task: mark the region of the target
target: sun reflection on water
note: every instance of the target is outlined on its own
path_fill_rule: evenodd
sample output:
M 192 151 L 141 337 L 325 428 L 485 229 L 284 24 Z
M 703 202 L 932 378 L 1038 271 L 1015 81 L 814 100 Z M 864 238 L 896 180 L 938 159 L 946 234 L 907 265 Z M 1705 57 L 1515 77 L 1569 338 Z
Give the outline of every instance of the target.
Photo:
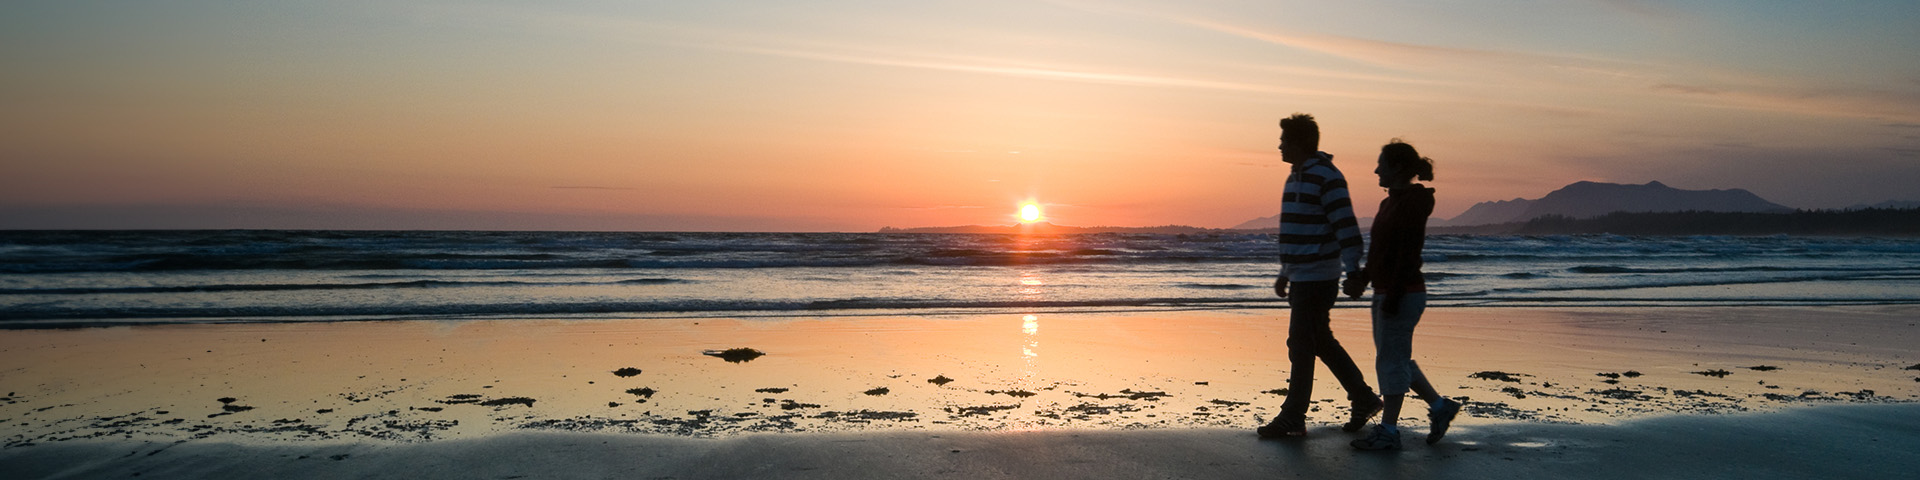
M 1040 296 L 1043 292 L 1042 288 L 1046 285 L 1045 280 L 1041 278 L 1037 272 L 1029 271 L 1025 271 L 1020 274 L 1019 284 L 1021 285 L 1016 292 L 1023 297 L 1035 297 Z

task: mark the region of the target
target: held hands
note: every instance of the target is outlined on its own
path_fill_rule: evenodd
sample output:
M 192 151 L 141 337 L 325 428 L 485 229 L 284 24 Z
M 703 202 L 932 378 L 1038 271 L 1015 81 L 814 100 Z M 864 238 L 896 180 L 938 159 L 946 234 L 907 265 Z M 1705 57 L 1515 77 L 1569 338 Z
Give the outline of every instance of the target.
M 1368 285 L 1368 276 L 1366 270 L 1361 270 L 1349 273 L 1343 285 L 1343 292 L 1352 299 L 1359 299 L 1366 290 Z
M 1289 298 L 1289 292 L 1288 290 L 1289 282 L 1285 276 L 1280 276 L 1276 278 L 1274 286 L 1274 292 L 1281 298 Z

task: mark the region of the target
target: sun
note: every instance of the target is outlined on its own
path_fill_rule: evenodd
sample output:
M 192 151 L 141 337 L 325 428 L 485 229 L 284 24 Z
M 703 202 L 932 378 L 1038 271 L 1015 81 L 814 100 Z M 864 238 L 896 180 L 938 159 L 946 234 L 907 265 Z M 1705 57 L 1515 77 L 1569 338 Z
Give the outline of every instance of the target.
M 1040 207 L 1035 203 L 1028 202 L 1022 205 L 1019 210 L 1019 217 L 1022 222 L 1027 223 L 1032 223 L 1038 221 L 1042 218 Z

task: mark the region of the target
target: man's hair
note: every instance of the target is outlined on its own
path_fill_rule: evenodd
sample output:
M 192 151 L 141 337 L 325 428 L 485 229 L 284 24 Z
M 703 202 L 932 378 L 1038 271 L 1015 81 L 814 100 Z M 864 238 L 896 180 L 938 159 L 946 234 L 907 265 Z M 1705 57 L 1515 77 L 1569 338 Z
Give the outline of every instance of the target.
M 1433 161 L 1429 158 L 1420 156 L 1413 146 L 1395 137 L 1382 147 L 1381 158 L 1390 164 L 1412 169 L 1418 179 L 1424 181 L 1433 181 L 1434 168 Z
M 1316 120 L 1309 114 L 1301 113 L 1296 113 L 1278 123 L 1282 130 L 1282 143 L 1310 152 L 1318 151 L 1319 131 Z

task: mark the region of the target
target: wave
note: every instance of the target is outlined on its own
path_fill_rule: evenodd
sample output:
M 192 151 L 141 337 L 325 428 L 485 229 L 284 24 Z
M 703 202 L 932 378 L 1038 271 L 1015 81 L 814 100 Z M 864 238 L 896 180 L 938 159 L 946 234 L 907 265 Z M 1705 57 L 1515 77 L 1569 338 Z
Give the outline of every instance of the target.
M 1264 287 L 1254 285 L 1238 284 L 1222 284 L 1200 283 L 1181 283 L 1173 286 L 1181 288 L 1209 290 L 1238 290 L 1259 289 Z
M 689 280 L 663 278 L 639 278 L 610 282 L 552 282 L 422 280 L 394 282 L 277 284 L 225 284 L 170 286 L 114 287 L 23 288 L 0 288 L 0 295 L 82 295 L 105 294 L 189 293 L 287 291 L 357 290 L 372 289 L 429 288 L 498 287 L 555 286 L 608 285 L 656 285 L 693 282 Z
M 1879 272 L 1899 270 L 1897 266 L 1838 266 L 1818 265 L 1796 266 L 1749 266 L 1727 267 L 1679 267 L 1659 268 L 1631 267 L 1611 265 L 1581 265 L 1566 269 L 1569 273 L 1592 274 L 1656 274 L 1766 272 Z
M 1281 299 L 1187 298 L 1159 298 L 1044 301 L 985 301 L 867 298 L 803 301 L 702 300 L 613 302 L 487 303 L 376 306 L 360 305 L 322 306 L 74 308 L 54 308 L 52 304 L 21 305 L 0 312 L 0 330 L 184 323 L 262 323 L 484 319 L 653 318 L 721 315 L 734 317 L 868 315 L 860 312 L 898 312 L 905 315 L 982 313 L 1009 310 L 1031 313 L 1038 311 L 1144 311 L 1187 309 L 1284 309 Z M 1826 305 L 1920 305 L 1920 298 L 1836 297 L 1729 298 L 1711 297 L 1629 298 L 1598 296 L 1529 296 L 1503 297 L 1470 294 L 1431 296 L 1428 308 L 1541 306 L 1608 307 L 1709 305 L 1715 306 Z M 1365 299 L 1355 302 L 1341 301 L 1334 308 L 1368 308 Z
M 630 301 L 617 302 L 479 303 L 419 305 L 252 306 L 236 307 L 53 308 L 47 304 L 19 306 L 0 312 L 0 328 L 21 327 L 40 328 L 35 322 L 51 320 L 111 320 L 128 321 L 178 319 L 261 319 L 267 321 L 299 321 L 304 318 L 342 317 L 416 319 L 471 316 L 533 316 L 607 314 L 750 312 L 813 312 L 839 310 L 894 310 L 1105 307 L 1185 307 L 1215 305 L 1274 303 L 1279 299 L 1178 298 L 1144 298 L 1043 301 L 982 301 L 914 299 L 858 299 L 795 301 L 720 300 Z

